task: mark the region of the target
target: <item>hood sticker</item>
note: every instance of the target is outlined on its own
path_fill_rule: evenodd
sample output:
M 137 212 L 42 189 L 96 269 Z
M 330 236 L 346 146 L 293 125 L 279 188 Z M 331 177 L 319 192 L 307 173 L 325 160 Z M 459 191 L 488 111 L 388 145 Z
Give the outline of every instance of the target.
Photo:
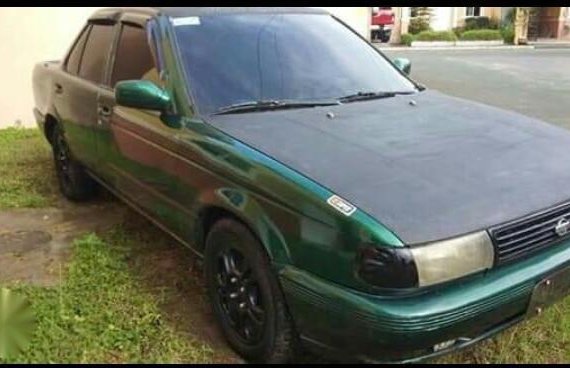
M 349 216 L 356 211 L 357 207 L 353 205 L 347 201 L 336 195 L 333 195 L 327 199 L 327 203 L 336 209 L 340 212 L 347 216 Z

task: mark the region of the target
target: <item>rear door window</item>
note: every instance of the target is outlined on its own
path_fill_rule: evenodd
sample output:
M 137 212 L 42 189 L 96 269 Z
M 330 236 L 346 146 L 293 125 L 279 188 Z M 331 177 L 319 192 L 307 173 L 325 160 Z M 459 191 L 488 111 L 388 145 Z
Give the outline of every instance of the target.
M 66 70 L 70 73 L 76 75 L 78 74 L 81 58 L 90 28 L 90 25 L 87 25 L 83 30 L 72 49 L 68 56 L 66 64 Z
M 104 72 L 106 64 L 113 38 L 114 26 L 110 24 L 93 24 L 86 43 L 79 70 L 79 76 L 85 79 L 98 84 L 103 80 Z

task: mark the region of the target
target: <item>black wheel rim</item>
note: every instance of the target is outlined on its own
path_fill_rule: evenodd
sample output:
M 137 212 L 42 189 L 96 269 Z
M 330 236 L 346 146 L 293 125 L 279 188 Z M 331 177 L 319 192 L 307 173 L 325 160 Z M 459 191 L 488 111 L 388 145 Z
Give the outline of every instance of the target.
M 64 187 L 67 187 L 71 180 L 70 171 L 70 157 L 69 150 L 65 141 L 61 134 L 58 134 L 56 138 L 54 154 L 56 168 L 57 170 L 58 176 Z
M 249 345 L 253 345 L 261 340 L 265 326 L 266 314 L 258 281 L 249 262 L 239 250 L 228 246 L 218 254 L 215 273 L 217 290 L 217 296 L 222 311 L 230 326 L 243 342 Z

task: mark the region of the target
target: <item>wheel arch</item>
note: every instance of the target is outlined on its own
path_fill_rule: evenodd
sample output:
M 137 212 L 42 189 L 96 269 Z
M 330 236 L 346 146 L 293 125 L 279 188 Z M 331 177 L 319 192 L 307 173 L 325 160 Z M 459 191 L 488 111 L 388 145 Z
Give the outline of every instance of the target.
M 230 218 L 244 225 L 254 236 L 264 248 L 268 256 L 272 263 L 286 264 L 291 262 L 289 251 L 284 236 L 260 204 L 250 196 L 243 194 L 241 191 L 227 189 L 220 191 L 216 191 L 216 196 L 210 196 L 209 200 L 201 200 L 193 228 L 193 239 L 192 243 L 198 246 L 200 253 L 204 251 L 207 236 L 213 225 L 218 221 L 225 218 Z M 244 204 L 237 205 L 228 201 L 227 195 L 231 197 L 235 200 L 236 197 L 246 198 Z M 220 201 L 222 197 L 226 201 Z
M 59 122 L 59 121 L 53 114 L 49 113 L 45 115 L 44 128 L 44 134 L 49 143 L 52 144 L 52 136 L 53 130 L 55 127 Z

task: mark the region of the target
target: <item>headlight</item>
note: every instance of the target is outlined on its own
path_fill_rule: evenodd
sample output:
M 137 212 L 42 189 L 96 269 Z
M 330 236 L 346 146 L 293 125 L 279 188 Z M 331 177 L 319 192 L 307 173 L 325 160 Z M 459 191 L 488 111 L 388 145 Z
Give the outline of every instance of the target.
M 418 271 L 419 286 L 425 286 L 447 281 L 492 267 L 494 258 L 494 251 L 492 243 L 486 231 L 479 232 L 456 238 L 427 244 L 410 248 Z
M 359 256 L 357 261 L 358 267 L 357 272 L 360 278 L 372 285 L 384 288 L 412 288 L 418 286 L 418 274 L 409 248 L 380 247 L 372 245 L 368 245 L 360 249 Z
M 384 288 L 409 288 L 427 286 L 459 278 L 492 267 L 494 258 L 494 250 L 491 240 L 485 231 L 475 233 L 447 240 L 429 243 L 412 247 L 393 248 L 368 245 L 360 249 L 357 262 L 357 272 L 360 278 L 372 285 Z

